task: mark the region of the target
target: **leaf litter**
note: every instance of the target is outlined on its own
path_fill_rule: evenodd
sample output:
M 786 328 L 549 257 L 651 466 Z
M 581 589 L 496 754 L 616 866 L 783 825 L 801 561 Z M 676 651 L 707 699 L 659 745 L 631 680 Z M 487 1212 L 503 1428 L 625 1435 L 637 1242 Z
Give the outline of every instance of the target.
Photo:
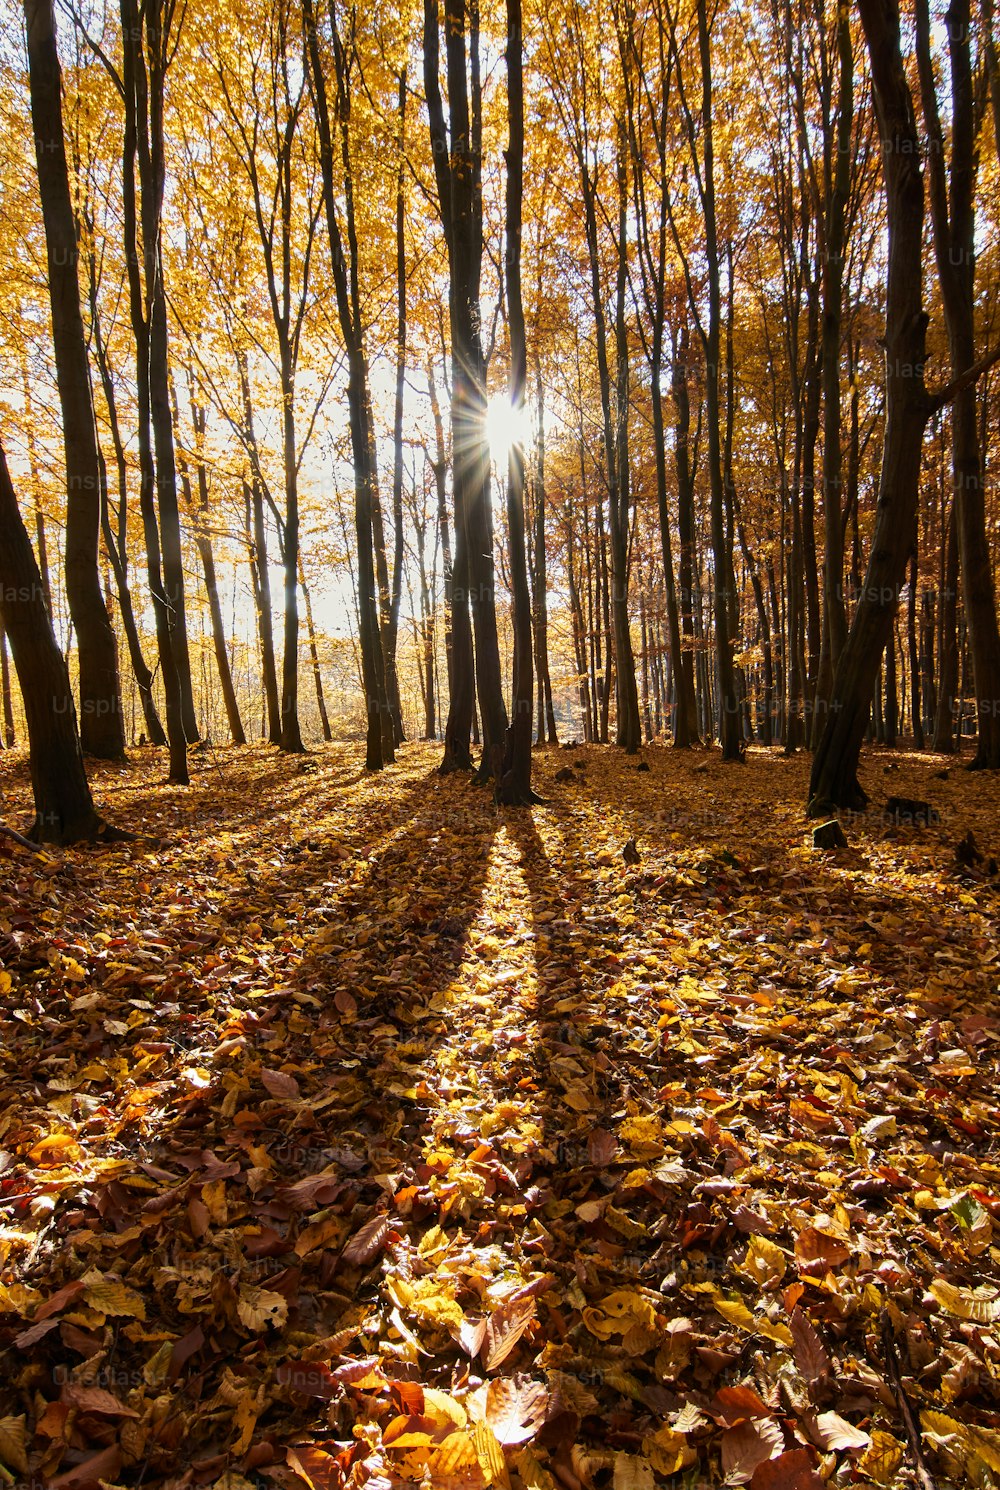
M 967 831 L 992 854 L 1000 837 L 996 782 L 954 774 L 940 787 L 928 759 L 904 758 L 902 786 L 935 801 L 934 825 L 894 825 L 875 810 L 845 825 L 852 848 L 818 854 L 802 820 L 806 763 L 755 750 L 738 773 L 711 756 L 650 750 L 644 775 L 613 753 L 583 747 L 570 784 L 556 785 L 557 752 L 535 755 L 543 806 L 498 814 L 487 793 L 436 773 L 434 749 L 411 745 L 394 772 L 368 778 L 351 747 L 324 749 L 307 775 L 267 750 L 223 751 L 188 792 L 157 786 L 152 765 L 97 773 L 108 815 L 157 837 L 100 852 L 30 853 L 0 845 L 0 1478 L 79 1490 L 94 1486 L 473 1487 L 591 1490 L 723 1484 L 773 1490 L 829 1486 L 1000 1483 L 1000 1132 L 995 881 L 954 856 Z M 24 775 L 4 761 L 9 790 L 24 802 Z

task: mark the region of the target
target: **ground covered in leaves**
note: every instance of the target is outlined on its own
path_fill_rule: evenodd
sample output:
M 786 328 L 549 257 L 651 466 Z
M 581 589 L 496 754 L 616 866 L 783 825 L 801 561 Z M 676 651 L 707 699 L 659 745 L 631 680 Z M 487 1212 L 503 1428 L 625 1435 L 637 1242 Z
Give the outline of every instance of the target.
M 410 745 L 390 773 L 366 777 L 354 747 L 331 747 L 300 762 L 261 750 L 201 753 L 191 790 L 161 787 L 162 761 L 142 752 L 128 771 L 98 770 L 95 791 L 110 820 L 156 837 L 113 848 L 38 854 L 0 843 L 0 1478 L 9 1486 L 280 1486 L 616 1490 L 750 1484 L 753 1490 L 1000 1483 L 1000 1017 L 997 882 L 954 856 L 969 828 L 985 854 L 1000 853 L 1000 783 L 925 758 L 867 758 L 873 810 L 846 823 L 849 849 L 815 851 L 803 815 L 807 762 L 760 751 L 733 768 L 707 752 L 646 751 L 647 771 L 612 750 L 536 752 L 540 807 L 499 813 L 485 791 L 436 773 L 437 751 Z M 930 799 L 940 819 L 929 826 L 893 826 L 878 809 L 890 793 Z M 16 824 L 29 807 L 25 768 L 5 761 L 5 817 Z

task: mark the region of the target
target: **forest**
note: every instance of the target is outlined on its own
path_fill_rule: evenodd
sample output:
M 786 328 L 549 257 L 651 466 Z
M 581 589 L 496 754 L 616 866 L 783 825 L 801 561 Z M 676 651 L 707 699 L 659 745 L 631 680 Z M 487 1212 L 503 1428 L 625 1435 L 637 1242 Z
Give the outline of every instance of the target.
M 18 0 L 0 16 L 0 1269 L 0 1481 L 14 1490 L 385 1490 L 926 1489 L 1000 1485 L 1000 1012 L 997 1007 L 1000 828 L 1000 494 L 1000 74 L 993 0 L 759 0 L 735 8 L 704 0 L 422 0 Z

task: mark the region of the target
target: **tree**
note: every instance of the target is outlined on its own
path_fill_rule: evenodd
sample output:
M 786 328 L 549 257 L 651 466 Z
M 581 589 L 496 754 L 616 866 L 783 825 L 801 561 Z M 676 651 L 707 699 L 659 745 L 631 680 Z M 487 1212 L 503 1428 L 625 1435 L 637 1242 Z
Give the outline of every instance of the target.
M 950 138 L 946 145 L 938 103 L 931 52 L 928 0 L 916 0 L 916 39 L 921 98 L 929 142 L 928 179 L 935 252 L 948 336 L 952 378 L 959 379 L 975 363 L 976 228 L 975 197 L 978 152 L 976 135 L 983 112 L 973 74 L 970 51 L 971 0 L 953 0 L 945 16 L 950 56 Z M 991 556 L 986 521 L 983 463 L 979 436 L 975 382 L 967 381 L 955 392 L 951 407 L 953 485 L 963 593 L 977 704 L 978 744 L 972 768 L 1000 769 L 1000 642 Z
M 924 383 L 928 318 L 922 305 L 922 247 L 924 192 L 916 118 L 900 51 L 900 22 L 897 0 L 858 0 L 870 60 L 873 92 L 881 139 L 889 237 L 885 327 L 885 423 L 874 536 L 861 597 L 834 676 L 830 708 L 812 764 L 809 813 L 819 815 L 833 807 L 857 809 L 868 801 L 857 777 L 858 764 L 880 662 L 890 637 L 914 532 L 924 428 L 935 406 Z
M 486 432 L 486 384 L 482 337 L 480 294 L 483 248 L 482 160 L 482 103 L 478 0 L 444 0 L 445 48 L 449 125 L 446 129 L 440 85 L 439 10 L 437 0 L 424 0 L 424 75 L 439 211 L 448 253 L 452 381 L 453 493 L 456 533 L 452 617 L 452 694 L 442 769 L 450 771 L 470 758 L 469 736 L 472 719 L 471 637 L 466 643 L 462 610 L 471 604 L 475 645 L 475 680 L 483 732 L 482 779 L 495 775 L 494 748 L 503 756 L 508 725 L 502 686 L 497 625 L 489 453 Z
M 531 789 L 533 674 L 532 608 L 527 566 L 525 516 L 525 451 L 520 440 L 512 440 L 508 454 L 507 491 L 507 515 L 514 614 L 514 646 L 511 718 L 500 777 L 496 784 L 497 798 L 509 805 L 523 805 L 539 799 Z M 507 153 L 505 270 L 510 351 L 509 399 L 516 429 L 522 425 L 527 381 L 527 352 L 521 278 L 521 253 L 524 144 L 523 54 L 521 0 L 507 0 L 506 56 L 507 60 L 509 141 Z
M 30 765 L 36 815 L 29 834 L 34 841 L 61 844 L 93 839 L 107 831 L 95 809 L 86 775 L 68 670 L 53 633 L 40 573 L 18 507 L 3 448 L 0 444 L 0 619 L 10 642 L 25 709 L 30 749 Z
M 101 521 L 101 477 L 97 436 L 80 299 L 77 234 L 69 185 L 62 118 L 61 81 L 52 0 L 24 0 L 36 162 L 46 241 L 51 319 L 64 437 L 67 500 L 66 511 L 65 577 L 71 615 L 77 633 L 82 744 L 87 752 L 106 759 L 122 758 L 125 746 L 115 637 L 101 591 L 98 569 L 98 551 Z

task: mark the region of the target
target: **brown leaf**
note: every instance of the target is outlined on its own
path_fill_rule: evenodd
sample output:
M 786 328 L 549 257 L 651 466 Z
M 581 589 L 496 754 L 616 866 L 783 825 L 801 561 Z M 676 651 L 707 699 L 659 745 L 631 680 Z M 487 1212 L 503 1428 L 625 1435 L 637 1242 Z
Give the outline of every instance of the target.
M 548 1390 L 543 1383 L 524 1377 L 494 1379 L 489 1383 L 486 1406 L 486 1419 L 501 1445 L 518 1445 L 528 1442 L 538 1431 L 545 1417 L 549 1399 Z
M 370 1218 L 346 1244 L 341 1255 L 345 1262 L 355 1265 L 364 1265 L 373 1259 L 382 1248 L 383 1243 L 393 1223 L 393 1219 L 386 1214 L 380 1212 Z
M 751 1478 L 751 1490 L 823 1490 L 823 1482 L 813 1466 L 813 1459 L 805 1448 L 798 1448 L 783 1453 L 760 1464 Z
M 20 1349 L 24 1349 L 36 1343 L 53 1329 L 58 1328 L 59 1320 L 56 1316 L 33 1324 L 14 1337 L 14 1345 Z
M 742 1484 L 750 1482 L 759 1465 L 780 1455 L 784 1446 L 784 1437 L 780 1424 L 770 1419 L 764 1419 L 756 1422 L 744 1421 L 726 1431 L 723 1435 L 721 1443 L 721 1457 L 727 1483 Z
M 61 1400 L 83 1412 L 91 1412 L 105 1416 L 131 1418 L 138 1418 L 140 1414 L 124 1405 L 111 1393 L 101 1388 L 71 1382 L 67 1382 L 62 1385 Z
M 116 1480 L 121 1466 L 121 1454 L 117 1445 L 113 1444 L 94 1454 L 48 1482 L 49 1490 L 94 1490 L 104 1482 Z
M 810 1321 L 800 1308 L 796 1307 L 791 1314 L 790 1321 L 796 1366 L 806 1382 L 811 1384 L 828 1379 L 831 1375 L 831 1362 L 830 1357 L 820 1337 Z
M 293 1100 L 298 1098 L 300 1094 L 299 1083 L 294 1077 L 285 1072 L 264 1067 L 261 1072 L 261 1083 L 272 1097 L 281 1100 Z
M 750 1419 L 771 1417 L 771 1411 L 757 1392 L 747 1385 L 738 1385 L 731 1387 L 722 1387 L 716 1393 L 709 1410 L 716 1419 L 730 1427 Z
M 808 1226 L 795 1239 L 795 1254 L 801 1272 L 808 1274 L 821 1274 L 840 1266 L 851 1257 L 851 1249 L 845 1242 L 826 1231 Z
M 62 1311 L 67 1304 L 75 1300 L 83 1291 L 86 1285 L 82 1279 L 76 1279 L 63 1287 L 39 1305 L 34 1314 L 34 1322 L 38 1322 Z
M 479 1354 L 487 1371 L 494 1370 L 507 1359 L 536 1315 L 536 1308 L 534 1297 L 504 1302 L 494 1312 L 487 1321 L 485 1335 Z

